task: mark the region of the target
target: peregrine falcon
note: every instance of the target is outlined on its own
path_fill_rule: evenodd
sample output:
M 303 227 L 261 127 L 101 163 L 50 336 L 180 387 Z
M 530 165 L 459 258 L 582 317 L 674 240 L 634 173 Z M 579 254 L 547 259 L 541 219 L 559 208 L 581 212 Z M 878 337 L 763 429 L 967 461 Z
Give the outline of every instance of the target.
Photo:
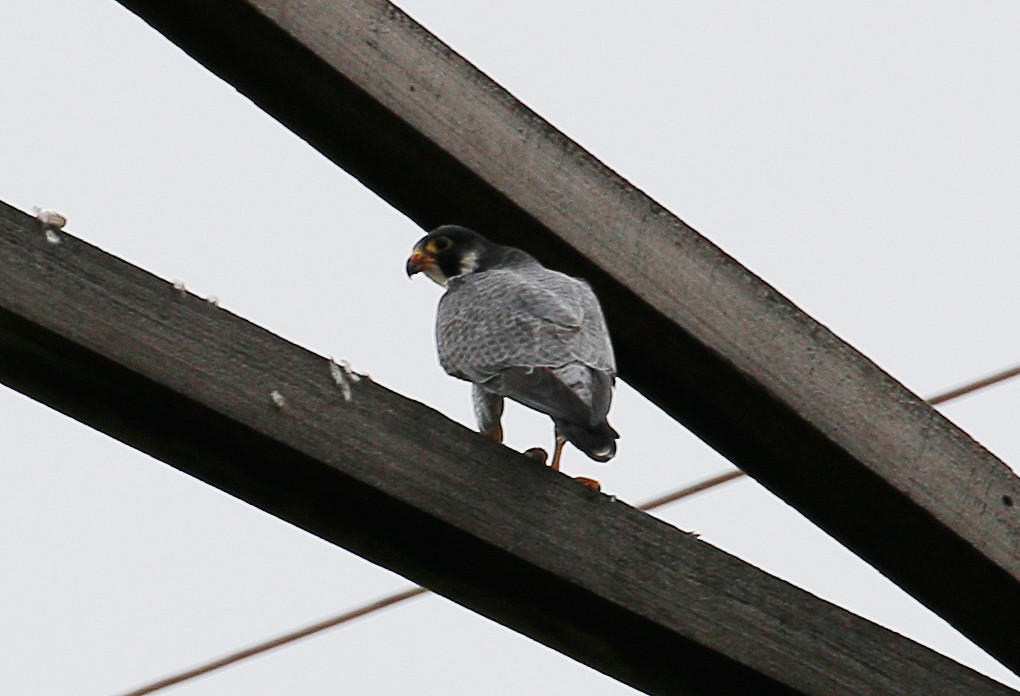
M 505 396 L 551 417 L 555 428 L 555 446 L 552 467 L 558 470 L 564 442 L 570 442 L 595 461 L 604 462 L 615 456 L 618 434 L 607 422 L 616 368 L 607 326 L 597 298 L 586 282 L 543 267 L 534 257 L 518 249 L 499 245 L 464 227 L 445 224 L 418 241 L 405 267 L 409 277 L 421 271 L 446 289 L 437 310 L 436 335 L 439 361 L 449 375 L 471 382 L 473 409 L 481 432 L 497 442 L 502 442 L 501 419 Z

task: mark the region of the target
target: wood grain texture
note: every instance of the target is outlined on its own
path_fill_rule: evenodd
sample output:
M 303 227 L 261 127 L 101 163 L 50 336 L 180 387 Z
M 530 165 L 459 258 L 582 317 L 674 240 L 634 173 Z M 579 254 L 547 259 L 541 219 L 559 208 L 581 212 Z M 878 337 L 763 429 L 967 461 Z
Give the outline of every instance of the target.
M 53 245 L 35 219 L 0 203 L 0 381 L 234 495 L 640 689 L 656 694 L 1015 693 L 933 652 L 795 588 L 669 526 L 463 428 L 421 404 L 362 379 L 346 401 L 332 377 L 326 360 L 67 234 Z
M 723 252 L 552 127 L 390 3 L 379 0 L 180 0 L 119 0 L 177 44 L 424 227 L 457 222 L 531 251 L 548 265 L 589 279 L 604 303 L 623 378 L 750 474 L 1017 672 L 1020 665 L 1020 515 L 1020 483 L 1007 467 L 918 398 Z

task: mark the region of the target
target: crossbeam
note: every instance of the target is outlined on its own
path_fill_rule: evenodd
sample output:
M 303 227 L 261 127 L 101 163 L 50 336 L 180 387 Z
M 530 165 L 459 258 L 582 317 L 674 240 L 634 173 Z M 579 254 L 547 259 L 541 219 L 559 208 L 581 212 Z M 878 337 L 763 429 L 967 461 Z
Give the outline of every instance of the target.
M 1014 692 L 917 644 L 806 593 L 653 518 L 470 431 L 421 404 L 395 394 L 198 297 L 62 232 L 45 234 L 40 221 L 0 203 L 0 381 L 254 505 L 632 685 L 653 694 L 707 694 L 936 693 L 950 685 L 967 694 L 1002 694 Z
M 623 378 L 743 469 L 1019 674 L 1020 663 L 1020 481 L 999 460 L 845 342 L 557 130 L 390 3 L 380 0 L 313 2 L 279 0 L 119 0 L 164 35 L 425 228 L 448 222 L 470 225 L 498 241 L 523 247 L 554 267 L 589 278 L 604 303 Z

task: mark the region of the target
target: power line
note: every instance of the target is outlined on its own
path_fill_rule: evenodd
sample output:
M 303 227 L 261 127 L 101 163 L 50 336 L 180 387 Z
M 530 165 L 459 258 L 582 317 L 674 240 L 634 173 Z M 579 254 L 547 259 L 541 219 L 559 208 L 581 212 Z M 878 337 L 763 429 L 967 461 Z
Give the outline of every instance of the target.
M 358 608 L 249 647 L 196 667 L 159 680 L 127 693 L 122 696 L 142 696 L 202 675 L 258 654 L 362 617 L 429 592 L 425 588 L 415 587 L 388 596 Z M 637 506 L 639 510 L 649 512 L 745 476 L 741 470 L 731 470 L 649 500 Z M 942 404 L 989 387 L 1020 375 L 1020 364 L 1013 367 L 934 395 L 926 400 L 931 406 Z
M 358 608 L 319 622 L 230 654 L 197 667 L 159 680 L 125 694 L 123 696 L 142 696 L 202 675 L 233 663 L 311 635 L 365 616 L 387 607 L 427 593 L 427 589 L 416 587 L 411 589 L 393 594 Z
M 733 470 L 712 477 L 645 502 L 637 507 L 643 511 L 650 511 L 710 489 L 745 475 L 742 471 Z
M 946 391 L 935 395 L 927 399 L 927 403 L 931 405 L 938 405 L 959 398 L 963 396 L 1020 375 L 1020 364 L 1016 366 Z

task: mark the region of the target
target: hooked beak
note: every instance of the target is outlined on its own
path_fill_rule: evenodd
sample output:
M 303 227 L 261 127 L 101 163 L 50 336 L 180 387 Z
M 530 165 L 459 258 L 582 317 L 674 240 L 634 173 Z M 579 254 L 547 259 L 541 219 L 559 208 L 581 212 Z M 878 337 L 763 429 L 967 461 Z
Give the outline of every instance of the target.
M 408 259 L 406 265 L 406 271 L 409 278 L 415 274 L 434 266 L 434 259 L 418 250 L 415 250 Z

